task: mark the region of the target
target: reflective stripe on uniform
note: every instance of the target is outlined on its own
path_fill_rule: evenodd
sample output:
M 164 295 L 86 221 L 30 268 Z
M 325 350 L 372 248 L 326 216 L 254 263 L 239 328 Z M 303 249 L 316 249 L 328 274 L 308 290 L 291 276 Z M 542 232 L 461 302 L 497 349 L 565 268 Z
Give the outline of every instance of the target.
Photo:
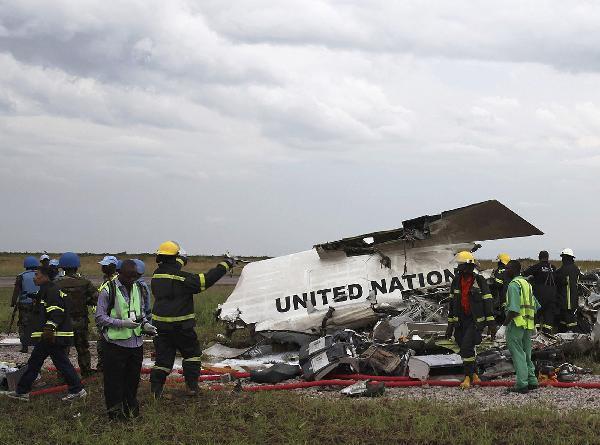
M 495 281 L 500 284 L 502 284 L 505 282 L 501 279 L 497 278 L 495 278 Z
M 152 369 L 155 370 L 155 369 L 158 370 L 165 372 L 168 374 L 171 373 L 171 369 L 169 368 L 157 366 L 153 366 Z
M 195 357 L 185 358 L 181 361 L 195 362 L 199 362 L 201 361 L 201 357 L 197 356 Z
M 475 362 L 475 357 L 473 356 L 474 357 L 470 357 L 462 358 L 463 363 L 464 362 Z
M 490 294 L 484 294 L 482 297 L 483 300 L 489 299 L 493 299 L 493 296 Z
M 49 324 L 55 327 L 55 329 L 58 325 L 58 324 L 52 321 L 47 321 L 46 324 Z
M 459 289 L 455 289 L 453 292 L 453 293 L 458 294 L 460 294 L 461 291 Z
M 71 331 L 58 331 L 54 333 L 55 336 L 60 337 L 73 337 L 74 335 L 75 334 Z M 42 336 L 42 332 L 33 332 L 31 335 L 32 338 L 37 338 Z
M 206 282 L 204 273 L 201 273 L 197 276 L 199 276 L 200 284 L 200 290 L 201 292 L 205 290 L 206 288 Z
M 226 262 L 222 262 L 218 264 L 221 265 L 224 267 L 225 267 L 226 271 L 229 271 L 230 267 L 228 263 Z
M 176 322 L 188 320 L 196 318 L 194 313 L 190 314 L 181 316 L 169 317 L 165 316 L 165 317 L 154 314 L 152 314 L 152 318 L 157 321 L 170 323 L 168 322 Z
M 458 317 L 449 317 L 448 319 L 448 323 L 451 323 L 458 322 Z
M 55 310 L 59 310 L 63 312 L 64 312 L 64 309 L 58 306 L 48 306 L 46 309 L 46 313 L 51 312 Z
M 484 319 L 487 321 L 495 321 L 495 317 L 493 316 L 488 316 Z
M 485 317 L 480 317 L 476 319 L 477 324 L 478 323 L 482 323 L 481 322 L 485 321 Z
M 573 327 L 577 326 L 577 323 L 575 322 L 573 323 L 568 323 L 566 324 L 568 328 L 569 327 Z
M 168 279 L 180 281 L 185 281 L 185 277 L 182 277 L 177 275 L 167 274 L 154 274 L 152 277 L 152 279 Z

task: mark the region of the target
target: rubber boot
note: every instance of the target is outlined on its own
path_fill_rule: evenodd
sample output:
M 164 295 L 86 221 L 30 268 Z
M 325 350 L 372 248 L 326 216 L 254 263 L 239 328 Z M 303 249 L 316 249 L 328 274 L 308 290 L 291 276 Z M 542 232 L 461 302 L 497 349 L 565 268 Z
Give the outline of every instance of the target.
M 471 386 L 471 380 L 470 376 L 466 375 L 462 383 L 460 384 L 460 388 L 464 390 L 465 389 L 469 389 Z
M 472 377 L 472 385 L 478 385 L 482 382 L 481 381 L 479 377 L 475 372 Z
M 154 399 L 157 400 L 161 398 L 163 391 L 163 387 L 165 387 L 161 384 L 156 383 L 152 382 L 151 385 L 151 392 Z
M 187 391 L 187 395 L 193 397 L 198 396 L 200 390 L 197 382 L 186 382 Z

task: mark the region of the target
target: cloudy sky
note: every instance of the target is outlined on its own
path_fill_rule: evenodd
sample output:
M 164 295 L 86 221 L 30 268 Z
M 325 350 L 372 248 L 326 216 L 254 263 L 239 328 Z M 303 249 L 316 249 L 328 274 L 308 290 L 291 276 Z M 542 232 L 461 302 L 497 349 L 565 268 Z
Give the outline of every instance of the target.
M 542 237 L 487 243 L 482 255 L 490 257 L 502 250 L 527 257 L 546 247 L 555 257 L 563 247 L 572 247 L 579 258 L 600 258 L 598 227 L 600 213 L 600 3 L 592 1 L 448 1 L 373 0 L 133 1 L 55 0 L 51 2 L 0 0 L 0 250 L 153 251 L 163 239 L 176 239 L 192 253 L 283 254 L 310 248 L 313 244 L 352 235 L 400 226 L 402 220 L 495 197 L 547 233 Z

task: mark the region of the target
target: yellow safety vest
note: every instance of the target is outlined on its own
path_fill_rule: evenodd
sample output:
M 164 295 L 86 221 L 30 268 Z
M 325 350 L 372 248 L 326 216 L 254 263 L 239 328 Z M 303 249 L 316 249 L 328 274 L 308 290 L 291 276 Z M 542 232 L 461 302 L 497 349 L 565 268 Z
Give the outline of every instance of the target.
M 517 327 L 521 327 L 528 330 L 533 330 L 535 326 L 534 318 L 535 316 L 535 303 L 531 284 L 528 281 L 521 277 L 516 277 L 511 282 L 515 282 L 519 285 L 520 291 L 520 306 L 519 315 L 513 319 L 514 322 Z

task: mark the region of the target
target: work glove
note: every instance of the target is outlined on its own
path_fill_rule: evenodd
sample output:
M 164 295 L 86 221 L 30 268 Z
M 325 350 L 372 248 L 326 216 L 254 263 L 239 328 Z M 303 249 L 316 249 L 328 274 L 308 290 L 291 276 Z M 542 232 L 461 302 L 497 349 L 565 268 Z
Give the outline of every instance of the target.
M 48 344 L 53 345 L 55 342 L 55 330 L 52 326 L 48 325 L 46 325 L 43 329 L 41 337 L 42 341 Z
M 228 254 L 226 254 L 224 260 L 228 265 L 230 268 L 231 269 L 236 265 L 238 261 L 237 258 L 234 257 Z
M 157 329 L 155 326 L 148 322 L 145 322 L 142 326 L 143 332 L 148 335 L 156 335 L 157 333 Z
M 445 334 L 445 338 L 449 340 L 452 336 L 454 331 L 454 326 L 450 324 L 448 326 Z
M 140 323 L 130 319 L 126 319 L 122 320 L 122 326 L 123 328 L 134 329 L 140 326 Z

